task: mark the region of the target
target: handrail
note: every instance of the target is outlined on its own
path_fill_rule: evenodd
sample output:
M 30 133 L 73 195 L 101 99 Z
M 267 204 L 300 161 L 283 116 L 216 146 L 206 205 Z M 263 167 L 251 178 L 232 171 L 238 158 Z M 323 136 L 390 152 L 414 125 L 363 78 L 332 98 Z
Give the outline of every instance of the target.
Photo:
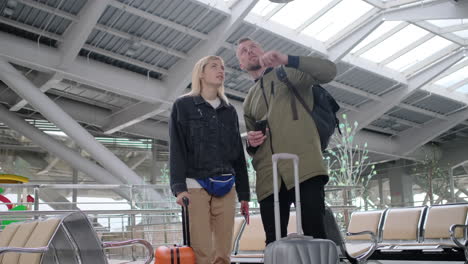
M 180 208 L 176 208 L 172 209 L 137 209 L 115 210 L 79 210 L 86 214 L 123 214 L 127 215 L 148 214 L 173 213 L 180 213 Z M 42 211 L 38 210 L 36 211 L 0 211 L 0 216 L 25 216 L 48 215 L 58 215 L 72 213 L 78 210 L 46 210 Z M 343 209 L 356 209 L 356 206 L 328 206 L 332 209 L 338 210 Z M 249 210 L 253 213 L 259 213 L 260 209 L 258 208 L 252 208 Z
M 43 253 L 47 252 L 49 248 L 47 247 L 29 248 L 10 247 L 4 247 L 0 248 L 0 255 L 6 253 L 10 252 L 25 253 Z
M 82 210 L 83 213 L 88 214 L 125 214 L 134 215 L 138 214 L 165 213 L 180 213 L 180 209 L 131 209 L 127 210 Z M 4 215 L 9 216 L 25 216 L 46 215 L 58 215 L 72 213 L 78 210 L 57 210 L 55 211 L 1 211 L 0 216 Z
M 120 185 L 116 184 L 42 184 L 26 183 L 21 185 L 15 184 L 2 184 L 2 186 L 12 188 L 36 188 L 59 189 L 107 189 L 126 188 L 128 189 L 135 188 L 164 189 L 166 189 L 169 187 L 169 183 L 167 184 L 138 184 L 132 185 L 124 184 Z M 365 187 L 359 186 L 345 186 L 325 185 L 325 191 L 343 190 L 354 189 L 362 189 Z
M 148 241 L 140 239 L 133 239 L 135 240 L 131 240 L 116 242 L 103 242 L 102 245 L 104 249 L 113 248 L 118 248 L 132 246 L 136 244 L 138 244 L 142 245 L 146 248 L 148 252 L 145 264 L 150 264 L 154 258 L 154 249 L 153 247 Z

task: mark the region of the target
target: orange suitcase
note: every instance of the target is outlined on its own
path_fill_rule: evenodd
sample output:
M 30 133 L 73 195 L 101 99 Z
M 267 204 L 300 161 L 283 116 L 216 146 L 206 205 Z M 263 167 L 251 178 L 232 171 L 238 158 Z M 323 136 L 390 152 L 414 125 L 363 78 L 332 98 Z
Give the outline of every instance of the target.
M 182 208 L 182 215 L 183 237 L 183 244 L 186 246 L 176 246 L 178 245 L 170 246 L 161 246 L 156 249 L 155 254 L 155 264 L 196 264 L 195 255 L 192 248 L 190 246 L 189 220 L 188 209 L 188 200 L 184 197 L 183 201 L 185 205 Z

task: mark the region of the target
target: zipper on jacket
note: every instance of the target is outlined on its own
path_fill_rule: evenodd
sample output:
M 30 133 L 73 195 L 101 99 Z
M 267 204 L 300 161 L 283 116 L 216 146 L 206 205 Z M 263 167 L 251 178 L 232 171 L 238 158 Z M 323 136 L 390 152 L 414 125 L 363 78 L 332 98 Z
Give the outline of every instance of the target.
M 263 96 L 267 109 L 267 127 L 269 128 L 269 132 L 270 136 L 268 137 L 269 139 L 270 144 L 270 148 L 273 155 L 275 153 L 273 148 L 272 139 L 272 131 L 269 125 L 268 119 L 269 107 L 268 101 L 266 96 L 264 87 L 263 76 L 260 80 L 260 84 Z M 272 81 L 271 86 L 272 88 L 272 92 L 274 88 L 273 89 L 274 85 Z

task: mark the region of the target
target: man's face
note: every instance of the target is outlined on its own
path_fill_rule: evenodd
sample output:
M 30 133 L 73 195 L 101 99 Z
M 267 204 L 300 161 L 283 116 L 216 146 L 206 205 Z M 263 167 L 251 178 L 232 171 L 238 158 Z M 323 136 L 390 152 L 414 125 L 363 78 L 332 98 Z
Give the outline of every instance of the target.
M 243 42 L 238 46 L 236 54 L 240 64 L 240 68 L 247 71 L 255 71 L 261 69 L 261 65 L 260 64 L 259 59 L 264 53 L 264 52 L 260 45 L 252 41 L 248 40 Z

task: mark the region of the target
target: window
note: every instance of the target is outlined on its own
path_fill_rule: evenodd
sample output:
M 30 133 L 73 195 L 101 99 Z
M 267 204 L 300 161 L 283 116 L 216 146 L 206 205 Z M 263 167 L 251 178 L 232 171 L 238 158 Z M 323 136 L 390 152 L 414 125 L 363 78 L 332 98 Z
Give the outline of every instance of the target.
M 423 36 L 429 32 L 413 25 L 409 25 L 393 35 L 373 48 L 363 54 L 362 53 L 362 57 L 367 59 L 378 63 L 389 57 L 402 49 L 406 47 Z
M 465 85 L 460 87 L 461 88 L 456 89 L 457 92 L 460 92 L 468 95 L 468 84 Z
M 468 66 L 465 67 L 439 80 L 434 83 L 445 87 L 448 87 L 468 77 Z
M 268 0 L 260 0 L 255 6 L 252 10 L 252 12 L 258 15 L 263 16 L 267 15 L 270 12 L 275 8 L 281 5 L 282 4 L 279 4 L 273 3 Z
M 323 8 L 330 0 L 296 0 L 290 3 L 289 3 L 274 15 L 271 18 L 271 20 L 284 25 L 292 29 L 296 29 L 304 23 L 311 17 Z
M 443 20 L 428 20 L 426 21 L 434 25 L 442 28 L 451 26 L 460 25 L 466 23 L 468 23 L 468 19 L 447 19 Z
M 389 67 L 396 70 L 403 71 L 408 68 L 422 60 L 437 52 L 453 43 L 452 42 L 438 36 L 436 36 L 410 51 L 386 65 Z
M 305 35 L 311 36 L 322 41 L 326 41 L 339 32 L 355 21 L 363 15 L 372 9 L 373 7 L 365 2 L 360 0 L 343 0 L 323 16 L 302 31 Z
M 454 34 L 459 36 L 463 38 L 468 38 L 468 30 L 464 30 L 460 31 L 454 32 Z
M 375 40 L 391 30 L 403 22 L 395 21 L 387 21 L 382 24 L 369 35 L 354 48 L 351 52 L 351 53 L 355 53 L 356 52 L 371 42 Z

